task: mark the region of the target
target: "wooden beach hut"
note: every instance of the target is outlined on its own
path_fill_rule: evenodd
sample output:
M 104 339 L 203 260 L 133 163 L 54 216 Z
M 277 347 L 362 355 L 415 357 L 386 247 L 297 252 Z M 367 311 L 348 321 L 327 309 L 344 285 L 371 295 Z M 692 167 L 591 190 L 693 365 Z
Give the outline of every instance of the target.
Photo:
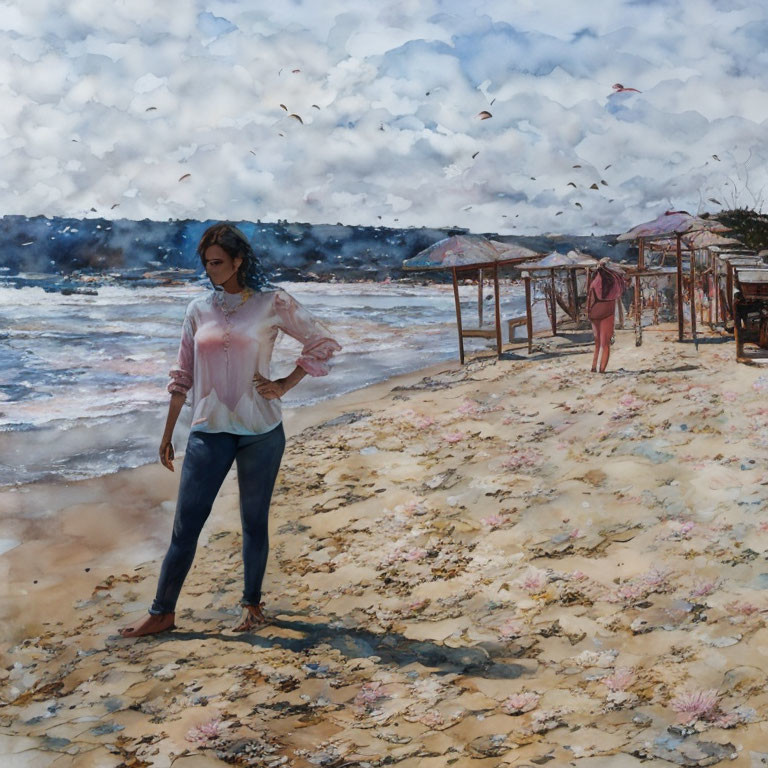
M 585 272 L 584 291 L 585 297 L 589 286 L 591 271 L 597 268 L 598 261 L 587 254 L 573 250 L 565 254 L 554 252 L 535 262 L 525 262 L 519 265 L 525 284 L 526 308 L 526 320 L 529 355 L 532 351 L 533 327 L 533 306 L 535 302 L 535 292 L 537 283 L 545 285 L 543 291 L 553 336 L 558 334 L 557 310 L 559 306 L 574 325 L 578 325 L 580 313 L 585 307 L 586 301 L 580 303 L 577 272 L 581 271 Z M 558 280 L 565 285 L 565 301 L 558 291 Z
M 515 265 L 537 258 L 539 253 L 522 246 L 488 239 L 477 235 L 457 235 L 439 241 L 413 257 L 402 262 L 403 270 L 437 270 L 450 269 L 452 274 L 457 325 L 460 362 L 465 363 L 464 338 L 495 338 L 498 356 L 502 355 L 502 344 L 499 283 L 499 271 L 502 267 Z M 458 285 L 459 278 L 476 276 L 478 281 L 478 328 L 465 328 L 463 324 Z M 483 283 L 486 274 L 492 279 L 494 288 L 494 324 L 492 328 L 483 328 Z
M 674 244 L 676 263 L 676 276 L 675 291 L 679 342 L 684 339 L 683 284 L 683 236 L 698 231 L 706 231 L 717 233 L 729 231 L 729 228 L 714 220 L 691 215 L 684 211 L 668 211 L 655 219 L 636 226 L 617 237 L 619 241 L 637 240 L 638 244 L 638 263 L 636 268 L 626 270 L 634 280 L 636 337 L 638 345 L 642 339 L 641 296 L 640 278 L 654 276 L 654 269 L 647 269 L 645 262 L 645 245 L 655 240 L 671 240 Z M 696 341 L 696 321 L 695 290 L 691 289 L 689 298 L 692 336 Z M 691 286 L 695 285 L 695 258 L 690 261 L 690 273 Z

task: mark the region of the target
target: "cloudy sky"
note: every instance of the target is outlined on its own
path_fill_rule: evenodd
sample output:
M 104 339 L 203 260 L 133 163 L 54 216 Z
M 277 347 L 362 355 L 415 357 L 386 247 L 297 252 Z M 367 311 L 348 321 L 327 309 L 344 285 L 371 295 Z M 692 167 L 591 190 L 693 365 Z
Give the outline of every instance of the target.
M 37 214 L 141 219 L 210 218 L 406 226 L 458 226 L 507 234 L 617 232 L 671 208 L 702 212 L 736 204 L 760 208 L 768 194 L 768 97 L 768 5 L 756 0 L 341 0 L 0 0 L 0 214 Z

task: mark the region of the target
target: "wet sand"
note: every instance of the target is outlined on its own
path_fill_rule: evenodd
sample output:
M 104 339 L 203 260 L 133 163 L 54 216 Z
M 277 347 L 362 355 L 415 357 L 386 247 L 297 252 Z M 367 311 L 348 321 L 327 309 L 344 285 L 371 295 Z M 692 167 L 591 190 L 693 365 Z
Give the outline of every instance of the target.
M 134 642 L 117 637 L 115 628 L 141 616 L 151 600 L 170 522 L 177 476 L 151 466 L 94 483 L 89 496 L 45 490 L 60 512 L 37 521 L 39 536 L 3 556 L 13 594 L 4 596 L 9 611 L 27 599 L 30 610 L 12 615 L 0 679 L 0 748 L 9 766 L 298 766 L 579 766 L 585 768 L 725 764 L 750 767 L 768 762 L 768 662 L 767 595 L 768 370 L 736 364 L 733 342 L 676 343 L 672 330 L 646 333 L 639 349 L 630 331 L 618 332 L 608 375 L 590 374 L 591 348 L 550 340 L 534 358 L 478 356 L 464 366 L 444 365 L 289 415 L 285 423 L 290 437 L 273 504 L 271 554 L 264 588 L 270 624 L 250 634 L 233 634 L 242 569 L 234 481 L 229 477 L 180 601 L 176 631 Z M 58 546 L 46 535 L 54 518 L 61 533 Z M 126 522 L 119 547 L 113 547 L 117 520 Z

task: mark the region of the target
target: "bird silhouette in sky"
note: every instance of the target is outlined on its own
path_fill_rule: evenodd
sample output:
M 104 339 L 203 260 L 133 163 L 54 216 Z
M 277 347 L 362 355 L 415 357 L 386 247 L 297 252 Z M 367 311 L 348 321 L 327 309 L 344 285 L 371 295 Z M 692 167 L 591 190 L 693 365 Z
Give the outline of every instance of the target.
M 480 112 L 475 116 L 483 120 L 488 119 L 492 117 L 492 114 L 486 110 L 484 110 Z
M 615 93 L 635 92 L 639 93 L 642 92 L 637 89 L 630 87 L 625 87 L 620 83 L 616 83 L 611 86 Z

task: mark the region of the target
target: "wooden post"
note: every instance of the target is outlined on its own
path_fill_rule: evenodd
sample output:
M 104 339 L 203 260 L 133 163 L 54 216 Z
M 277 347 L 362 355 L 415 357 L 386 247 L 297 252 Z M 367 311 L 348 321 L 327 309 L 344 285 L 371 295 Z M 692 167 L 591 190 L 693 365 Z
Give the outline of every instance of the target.
M 553 336 L 557 335 L 557 317 L 556 319 L 557 305 L 555 287 L 555 273 L 553 268 L 551 274 L 550 286 L 551 288 L 551 304 L 552 308 L 551 323 Z
M 452 270 L 453 283 L 458 334 L 460 358 L 460 364 L 464 365 L 464 355 L 463 334 L 460 304 L 457 277 L 457 272 L 454 266 Z
M 502 351 L 501 320 L 500 313 L 499 279 L 498 281 L 498 266 L 494 265 L 493 269 L 495 304 L 496 335 L 498 356 L 501 357 Z
M 734 295 L 733 286 L 733 267 L 731 262 L 729 259 L 726 264 L 726 298 L 728 303 L 727 308 L 732 322 L 735 322 L 735 311 L 733 293 Z
M 644 239 L 641 237 L 638 242 L 638 271 L 642 271 L 644 268 Z
M 524 278 L 525 288 L 526 310 L 526 325 L 528 337 L 528 354 L 532 354 L 532 347 L 533 325 L 531 299 L 531 280 L 530 276 L 526 274 Z
M 484 273 L 482 268 L 479 269 L 478 284 L 478 327 L 482 329 L 483 319 L 483 283 Z
M 640 278 L 639 274 L 635 274 L 635 281 L 634 291 L 635 297 L 635 328 L 636 346 L 640 346 L 642 342 L 642 302 L 640 284 Z
M 678 232 L 676 236 L 677 277 L 677 304 L 678 326 L 678 340 L 682 342 L 684 335 L 683 304 L 683 295 L 682 297 L 683 285 L 682 258 L 681 245 L 681 236 Z
M 690 304 L 692 337 L 697 344 L 697 340 L 696 295 L 696 267 L 695 250 L 689 250 L 690 270 Z

